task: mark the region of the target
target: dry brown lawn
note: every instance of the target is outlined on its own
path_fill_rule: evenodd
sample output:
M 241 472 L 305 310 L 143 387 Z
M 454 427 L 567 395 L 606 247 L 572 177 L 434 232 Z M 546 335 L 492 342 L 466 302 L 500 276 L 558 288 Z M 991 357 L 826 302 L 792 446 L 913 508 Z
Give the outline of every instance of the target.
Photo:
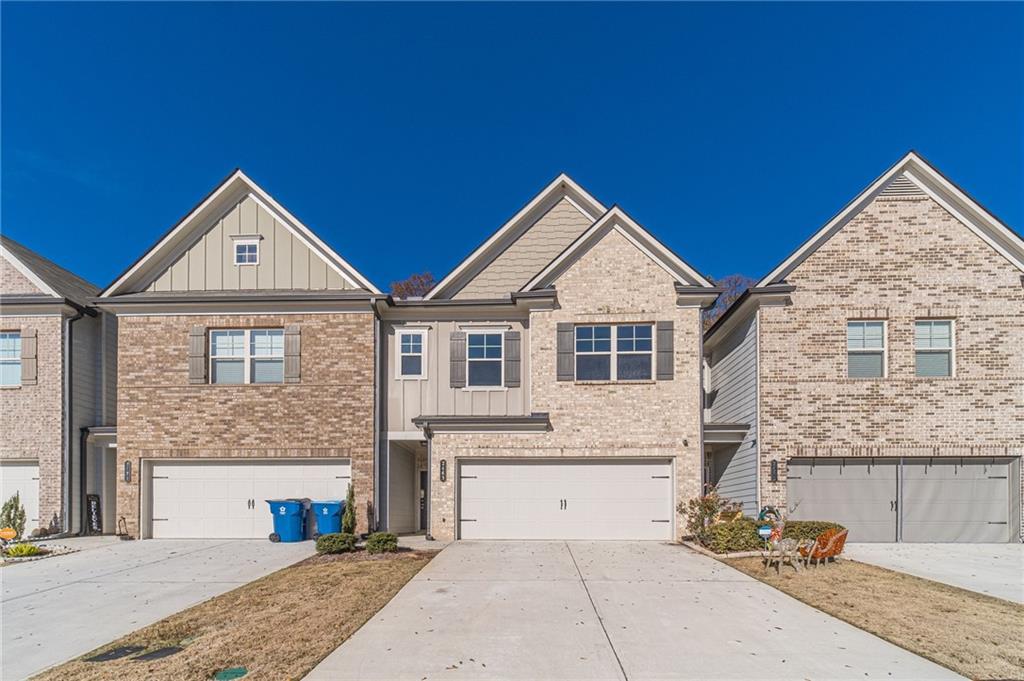
M 1002 679 L 1024 679 L 1024 606 L 917 577 L 850 560 L 810 568 L 799 575 L 789 566 L 784 566 L 778 575 L 774 567 L 766 573 L 760 558 L 725 559 L 730 565 L 816 608 L 975 680 Z
M 432 558 L 435 552 L 409 551 L 371 556 L 362 551 L 352 554 L 314 557 L 176 614 L 34 678 L 54 681 L 113 680 L 209 680 L 217 671 L 242 665 L 250 670 L 244 681 L 299 679 L 370 619 Z M 143 645 L 149 650 L 178 645 L 185 650 L 164 659 L 144 663 L 125 658 L 108 662 L 84 662 L 84 658 L 118 646 Z

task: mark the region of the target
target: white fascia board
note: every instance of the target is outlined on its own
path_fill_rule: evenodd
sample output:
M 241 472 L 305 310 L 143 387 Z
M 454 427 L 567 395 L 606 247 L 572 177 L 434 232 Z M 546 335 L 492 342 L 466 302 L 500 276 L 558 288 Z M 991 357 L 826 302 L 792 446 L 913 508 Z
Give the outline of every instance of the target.
M 24 263 L 19 259 L 8 249 L 0 244 L 0 254 L 21 274 L 40 290 L 43 294 L 59 298 L 65 297 L 59 294 Z
M 679 282 L 688 285 L 695 284 L 713 288 L 713 284 L 671 251 L 618 207 L 613 207 L 520 290 L 525 291 L 538 289 L 550 285 L 577 254 L 581 254 L 595 243 L 607 232 L 613 230 L 618 232 Z
M 561 193 L 578 210 L 591 221 L 608 210 L 600 202 L 564 173 L 561 173 L 483 243 L 437 284 L 424 296 L 424 300 L 430 300 L 434 298 L 471 267 L 495 245 L 542 204 L 557 193 Z M 587 206 L 580 204 L 589 204 L 589 211 Z

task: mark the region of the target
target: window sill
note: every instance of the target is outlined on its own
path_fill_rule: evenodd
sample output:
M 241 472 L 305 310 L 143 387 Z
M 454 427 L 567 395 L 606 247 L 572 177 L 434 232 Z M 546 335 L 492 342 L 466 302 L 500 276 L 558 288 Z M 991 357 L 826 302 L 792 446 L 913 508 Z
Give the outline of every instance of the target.
M 460 389 L 463 392 L 506 392 L 510 389 L 505 386 L 467 386 Z
M 396 376 L 395 379 L 397 381 L 422 381 L 427 380 L 428 376 Z
M 639 380 L 578 380 L 574 381 L 574 384 L 579 385 L 623 385 L 627 386 L 632 385 L 650 385 L 658 383 L 653 379 L 643 379 Z
M 0 390 L 17 390 L 22 388 L 23 387 L 20 383 L 19 385 L 0 385 Z

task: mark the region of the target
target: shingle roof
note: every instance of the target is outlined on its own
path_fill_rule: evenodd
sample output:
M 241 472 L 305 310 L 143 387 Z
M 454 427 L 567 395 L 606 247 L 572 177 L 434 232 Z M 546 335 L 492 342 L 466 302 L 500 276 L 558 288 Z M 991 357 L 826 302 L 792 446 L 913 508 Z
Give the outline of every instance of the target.
M 66 298 L 81 306 L 89 306 L 92 299 L 98 294 L 99 290 L 96 286 L 4 235 L 0 235 L 0 242 L 11 254 L 62 297 Z

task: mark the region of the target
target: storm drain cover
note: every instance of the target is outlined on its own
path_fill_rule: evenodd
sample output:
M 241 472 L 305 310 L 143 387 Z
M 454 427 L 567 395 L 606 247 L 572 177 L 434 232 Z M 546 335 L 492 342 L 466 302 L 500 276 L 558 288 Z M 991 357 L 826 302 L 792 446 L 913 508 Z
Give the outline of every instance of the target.
M 125 646 L 116 648 L 86 659 L 87 662 L 104 662 L 122 658 L 146 650 L 141 646 Z
M 234 667 L 225 669 L 218 672 L 214 675 L 214 681 L 232 681 L 244 677 L 247 673 L 247 668 L 242 666 L 238 667 Z
M 136 661 L 146 661 L 164 658 L 177 653 L 183 649 L 176 646 L 165 647 L 131 658 Z

